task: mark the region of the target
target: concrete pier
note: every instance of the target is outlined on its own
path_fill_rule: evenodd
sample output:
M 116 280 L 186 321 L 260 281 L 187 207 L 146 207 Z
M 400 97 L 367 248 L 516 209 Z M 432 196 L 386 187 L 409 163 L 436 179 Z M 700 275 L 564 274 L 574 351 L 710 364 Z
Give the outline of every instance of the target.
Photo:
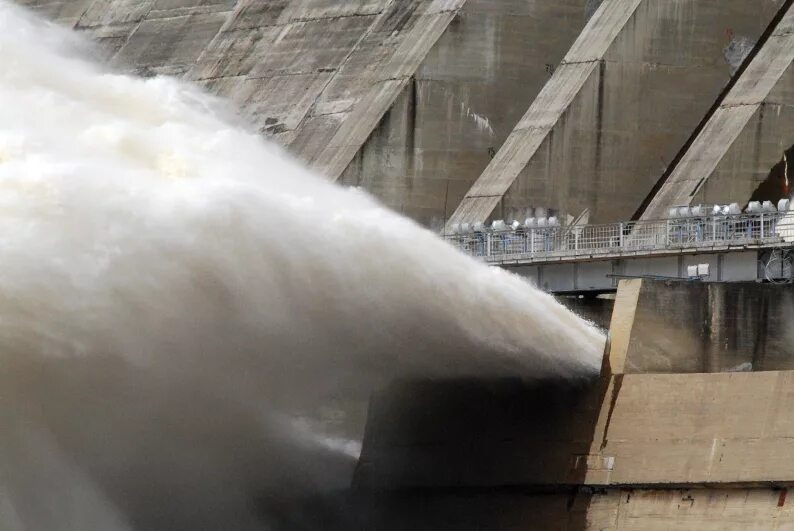
M 785 342 L 787 333 L 770 325 L 761 309 L 765 303 L 780 309 L 779 298 L 794 294 L 794 290 L 765 291 L 770 286 L 704 285 L 704 289 L 723 290 L 722 297 L 712 294 L 707 303 L 714 313 L 712 329 L 701 335 L 701 343 L 684 341 L 669 331 L 677 326 L 693 331 L 704 323 L 699 311 L 705 303 L 695 284 L 683 283 L 673 289 L 663 282 L 621 281 L 611 322 L 611 342 L 600 378 L 584 383 L 455 382 L 401 386 L 374 400 L 356 487 L 372 498 L 371 529 L 399 528 L 472 530 L 491 525 L 572 530 L 627 529 L 784 529 L 794 524 L 794 513 L 786 494 L 794 481 L 794 468 L 789 461 L 794 433 L 794 373 L 786 365 L 794 353 L 776 348 L 768 349 L 769 361 L 739 373 L 729 366 L 747 353 L 743 345 L 732 340 L 729 326 L 715 325 L 729 315 L 738 317 L 732 304 L 746 305 L 747 314 L 739 318 L 743 333 L 759 339 L 768 335 Z M 659 350 L 664 337 L 679 348 L 676 359 Z M 691 325 L 679 322 L 664 309 L 676 305 L 676 315 L 691 316 Z M 701 363 L 706 354 L 719 361 L 693 372 L 692 363 Z

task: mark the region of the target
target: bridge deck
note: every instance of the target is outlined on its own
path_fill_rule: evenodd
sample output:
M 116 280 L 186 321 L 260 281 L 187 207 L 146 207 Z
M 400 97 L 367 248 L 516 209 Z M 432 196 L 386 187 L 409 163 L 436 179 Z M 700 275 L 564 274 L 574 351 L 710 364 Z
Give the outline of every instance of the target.
M 787 212 L 690 217 L 597 225 L 541 227 L 520 227 L 514 230 L 481 230 L 445 236 L 447 240 L 465 253 L 482 259 L 494 265 L 523 265 L 566 262 L 582 262 L 626 258 L 667 256 L 685 254 L 720 253 L 794 247 L 794 216 Z

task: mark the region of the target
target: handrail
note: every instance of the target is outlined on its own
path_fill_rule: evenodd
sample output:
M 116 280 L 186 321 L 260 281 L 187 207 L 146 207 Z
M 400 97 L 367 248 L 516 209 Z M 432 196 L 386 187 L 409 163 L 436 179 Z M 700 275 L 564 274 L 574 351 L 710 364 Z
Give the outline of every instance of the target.
M 681 217 L 668 219 L 574 226 L 534 227 L 522 227 L 500 231 L 487 229 L 443 236 L 446 240 L 467 254 L 493 261 L 504 259 L 519 259 L 536 260 L 561 257 L 571 258 L 644 252 L 653 253 L 659 251 L 741 245 L 760 245 L 780 243 L 794 243 L 794 211 L 786 212 L 770 212 Z

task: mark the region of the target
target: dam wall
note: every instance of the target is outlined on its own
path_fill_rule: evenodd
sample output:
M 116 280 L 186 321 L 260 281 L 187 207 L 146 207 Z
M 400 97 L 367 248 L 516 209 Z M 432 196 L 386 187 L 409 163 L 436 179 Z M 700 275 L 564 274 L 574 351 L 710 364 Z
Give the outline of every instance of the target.
M 654 195 L 642 217 L 646 219 L 657 219 L 665 216 L 670 207 L 690 204 L 707 203 L 723 204 L 733 202 L 744 204 L 752 199 L 777 201 L 790 195 L 788 179 L 788 158 L 794 155 L 794 52 L 794 4 L 789 2 L 789 7 L 777 23 L 765 43 L 712 114 L 679 162 Z
M 780 2 L 727 2 L 720 0 L 678 0 L 667 2 L 632 0 L 607 0 L 603 2 L 551 78 L 453 214 L 447 227 L 454 223 L 487 221 L 490 217 L 523 220 L 523 213 L 529 206 L 549 208 L 574 217 L 589 208 L 591 222 L 605 223 L 630 219 L 729 80 L 734 70 L 730 53 L 739 37 L 744 43 L 756 42 L 780 8 Z
M 543 382 L 529 385 L 513 379 L 489 381 L 469 380 L 414 382 L 396 384 L 371 400 L 365 437 L 355 482 L 358 488 L 411 490 L 418 489 L 498 488 L 503 486 L 573 484 L 581 480 L 581 472 L 572 467 L 571 457 L 588 455 L 592 444 L 594 423 L 599 411 L 599 395 L 603 390 L 596 381 L 567 386 Z M 582 422 L 570 422 L 573 416 Z
M 536 207 L 576 216 L 588 209 L 591 223 L 629 219 L 653 195 L 688 139 L 736 72 L 740 78 L 714 119 L 731 117 L 729 131 L 697 141 L 689 158 L 698 162 L 709 176 L 686 201 L 727 202 L 750 196 L 791 146 L 787 126 L 790 34 L 785 23 L 756 55 L 754 68 L 742 69 L 742 62 L 782 8 L 784 0 L 758 2 L 714 0 L 579 0 L 518 2 L 513 0 L 277 0 L 15 0 L 21 4 L 99 42 L 99 54 L 117 68 L 146 76 L 162 74 L 186 78 L 229 100 L 261 132 L 328 177 L 343 184 L 363 187 L 390 207 L 432 227 L 504 217 L 524 220 Z M 647 215 L 654 215 L 682 198 L 668 198 L 670 189 L 682 194 L 681 179 L 698 183 L 702 175 L 685 163 L 671 176 Z M 717 123 L 703 133 L 725 129 Z
M 664 281 L 633 280 L 620 282 L 610 328 L 611 339 L 600 379 L 576 382 L 428 382 L 401 386 L 373 400 L 362 455 L 356 477 L 357 488 L 373 497 L 375 529 L 396 529 L 394 520 L 450 529 L 473 530 L 489 521 L 543 529 L 784 529 L 794 525 L 794 516 L 787 498 L 788 487 L 794 483 L 794 469 L 788 461 L 794 436 L 794 371 L 782 369 L 789 354 L 772 349 L 777 360 L 739 373 L 727 366 L 746 348 L 715 326 L 708 336 L 714 344 L 680 341 L 680 357 L 660 370 L 649 362 L 659 358 L 658 349 L 648 348 L 677 325 L 665 317 L 676 304 L 676 314 L 690 316 L 693 323 L 703 324 L 702 307 L 710 305 L 714 322 L 738 315 L 733 305 L 745 306 L 740 337 L 786 336 L 781 328 L 769 327 L 764 313 L 754 311 L 765 304 L 777 310 L 786 296 L 780 286 L 680 283 L 672 287 Z M 702 359 L 704 346 L 709 353 L 718 344 L 726 362 L 695 372 L 685 358 Z M 704 304 L 702 289 L 727 289 L 722 298 L 713 296 Z M 653 326 L 650 310 L 654 305 L 662 327 Z M 780 290 L 772 296 L 765 288 Z
M 452 23 L 427 55 L 408 84 L 341 177 L 341 183 L 363 187 L 392 208 L 428 225 L 439 227 L 449 218 L 465 194 L 499 149 L 517 122 L 548 80 L 593 12 L 593 3 L 582 0 L 467 0 Z
M 261 132 L 334 181 L 363 188 L 397 211 L 435 228 L 499 218 L 524 220 L 538 208 L 576 217 L 587 210 L 589 222 L 623 221 L 642 211 L 645 218 L 659 217 L 673 204 L 734 202 L 778 194 L 787 178 L 787 155 L 794 147 L 791 119 L 791 16 L 779 17 L 790 3 L 785 0 L 672 0 L 664 3 L 647 0 L 404 0 L 140 0 L 15 0 L 21 4 L 99 42 L 99 54 L 117 68 L 146 76 L 162 74 L 187 78 L 228 99 Z M 706 124 L 690 145 L 686 143 L 706 118 Z M 721 94 L 735 75 L 729 94 Z M 764 183 L 778 192 L 758 189 Z M 750 53 L 752 65 L 742 63 Z
M 229 99 L 260 132 L 284 146 L 303 161 L 334 180 L 343 172 L 384 114 L 408 84 L 419 65 L 463 5 L 464 0 L 129 0 L 18 0 L 21 4 L 99 42 L 99 55 L 119 69 L 145 76 L 172 75 L 194 81 L 216 94 Z

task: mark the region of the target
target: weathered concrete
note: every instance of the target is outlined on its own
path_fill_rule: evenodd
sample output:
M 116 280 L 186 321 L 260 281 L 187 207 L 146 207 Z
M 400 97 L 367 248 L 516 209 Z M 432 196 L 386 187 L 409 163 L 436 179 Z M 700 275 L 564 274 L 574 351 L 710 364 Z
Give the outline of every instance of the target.
M 609 350 L 600 380 L 581 387 L 564 384 L 521 385 L 516 382 L 429 382 L 398 387 L 374 401 L 356 481 L 362 492 L 381 492 L 374 499 L 371 529 L 434 529 L 441 528 L 461 530 L 533 522 L 533 528 L 577 530 L 628 529 L 786 529 L 794 526 L 794 513 L 786 500 L 787 487 L 794 484 L 794 467 L 788 457 L 794 449 L 794 370 L 762 370 L 758 372 L 638 373 L 638 360 L 657 354 L 643 347 L 650 317 L 649 310 L 656 303 L 658 317 L 668 315 L 673 304 L 686 316 L 701 289 L 739 289 L 733 294 L 752 308 L 754 296 L 767 296 L 779 286 L 678 284 L 672 288 L 663 282 L 622 281 L 612 318 Z M 766 317 L 749 309 L 741 326 L 750 333 L 764 329 Z M 733 348 L 724 327 L 717 327 L 708 338 L 714 344 Z M 713 299 L 714 308 L 730 314 L 731 302 L 726 297 Z M 680 350 L 698 360 L 697 348 L 683 340 Z M 651 335 L 675 337 L 672 325 L 660 333 L 652 329 Z M 693 322 L 702 324 L 702 317 L 692 315 Z M 658 297 L 670 297 L 665 304 Z
M 633 326 L 627 351 L 625 373 L 693 373 L 743 371 L 794 370 L 794 285 L 779 285 L 748 283 L 646 282 L 640 291 L 632 321 Z
M 781 2 L 726 2 L 722 0 L 678 0 L 667 2 L 644 0 L 605 0 L 552 77 L 492 161 L 468 193 L 448 223 L 486 221 L 491 215 L 510 218 L 513 212 L 522 212 L 529 206 L 551 207 L 576 216 L 585 208 L 591 209 L 591 221 L 604 222 L 626 219 L 632 215 L 732 75 L 723 53 L 727 43 L 736 33 L 757 40 L 779 8 Z
M 720 484 L 753 485 L 758 484 L 785 485 L 794 482 L 794 469 L 788 457 L 794 447 L 794 418 L 790 413 L 794 404 L 794 371 L 770 371 L 754 373 L 661 374 L 626 374 L 621 380 L 617 395 L 609 413 L 609 421 L 596 456 L 613 461 L 612 470 L 600 471 L 585 481 L 590 484 L 632 485 L 655 484 Z
M 79 30 L 100 42 L 103 55 L 118 66 L 144 75 L 167 74 L 188 78 L 233 101 L 252 122 L 265 134 L 289 148 L 294 154 L 333 179 L 339 176 L 406 85 L 465 0 L 75 0 L 69 1 L 19 0 L 23 4 L 66 25 Z
M 585 0 L 468 0 L 447 30 L 419 67 L 413 78 L 342 176 L 341 183 L 362 186 L 392 208 L 429 225 L 436 226 L 448 219 L 474 181 L 486 166 L 551 74 L 585 24 L 587 13 Z
M 788 530 L 794 521 L 793 506 L 786 489 L 762 488 L 724 490 L 705 488 L 690 489 L 606 489 L 595 491 L 574 491 L 567 493 L 541 494 L 518 490 L 408 493 L 366 498 L 365 529 L 380 531 L 436 531 L 440 529 L 451 531 L 513 530 L 574 531 L 755 531 Z
M 99 41 L 102 54 L 116 65 L 145 75 L 164 74 L 184 76 L 233 101 L 260 130 L 323 173 L 346 184 L 362 186 L 391 207 L 431 226 L 450 219 L 481 220 L 491 215 L 523 218 L 528 207 L 541 205 L 575 214 L 590 207 L 593 221 L 611 221 L 631 216 L 741 61 L 742 54 L 761 33 L 783 0 L 766 0 L 760 4 L 738 0 L 604 0 L 343 0 L 16 0 Z M 756 96 L 760 86 L 737 84 L 744 99 L 734 112 L 748 123 L 735 118 L 714 142 L 725 144 L 728 134 L 739 134 L 715 172 L 726 177 L 710 179 L 693 201 L 747 194 L 780 158 L 789 129 L 788 70 L 754 114 L 745 103 Z M 766 50 L 776 68 L 785 63 L 784 30 Z M 589 17 L 587 26 L 560 64 L 562 56 Z
M 647 220 L 665 217 L 668 209 L 673 206 L 703 203 L 747 202 L 759 184 L 767 179 L 773 167 L 782 160 L 785 151 L 794 145 L 794 5 L 792 5 L 750 64 L 726 96 L 650 203 L 642 217 Z M 778 190 L 778 197 L 758 198 L 774 200 L 791 192 L 785 186 Z
M 610 467 L 587 467 L 586 485 L 710 484 L 755 485 L 764 483 L 774 485 L 794 483 L 794 468 L 782 465 L 794 424 L 788 403 L 794 401 L 790 383 L 794 378 L 794 371 L 767 369 L 789 365 L 785 340 L 774 349 L 766 347 L 769 313 L 784 312 L 789 304 L 781 301 L 779 286 L 679 283 L 669 286 L 665 282 L 622 281 L 613 315 L 610 351 L 605 374 L 609 381 L 596 426 L 589 462 L 610 461 Z M 735 369 L 730 364 L 748 351 L 764 353 L 753 358 L 755 372 L 702 372 L 681 375 L 696 366 L 715 371 Z M 706 323 L 692 305 L 700 289 L 711 291 L 712 315 Z M 693 329 L 699 326 L 711 326 L 711 331 L 700 335 L 704 347 L 682 339 L 676 327 Z M 672 323 L 671 313 L 691 316 L 691 323 Z M 653 373 L 661 364 L 668 374 L 639 373 L 643 368 Z M 775 309 L 766 313 L 751 310 L 759 305 Z M 785 323 L 772 336 L 787 336 Z M 679 339 L 679 354 L 667 347 Z M 730 340 L 746 333 L 745 343 Z M 655 319 L 650 310 L 656 304 Z

